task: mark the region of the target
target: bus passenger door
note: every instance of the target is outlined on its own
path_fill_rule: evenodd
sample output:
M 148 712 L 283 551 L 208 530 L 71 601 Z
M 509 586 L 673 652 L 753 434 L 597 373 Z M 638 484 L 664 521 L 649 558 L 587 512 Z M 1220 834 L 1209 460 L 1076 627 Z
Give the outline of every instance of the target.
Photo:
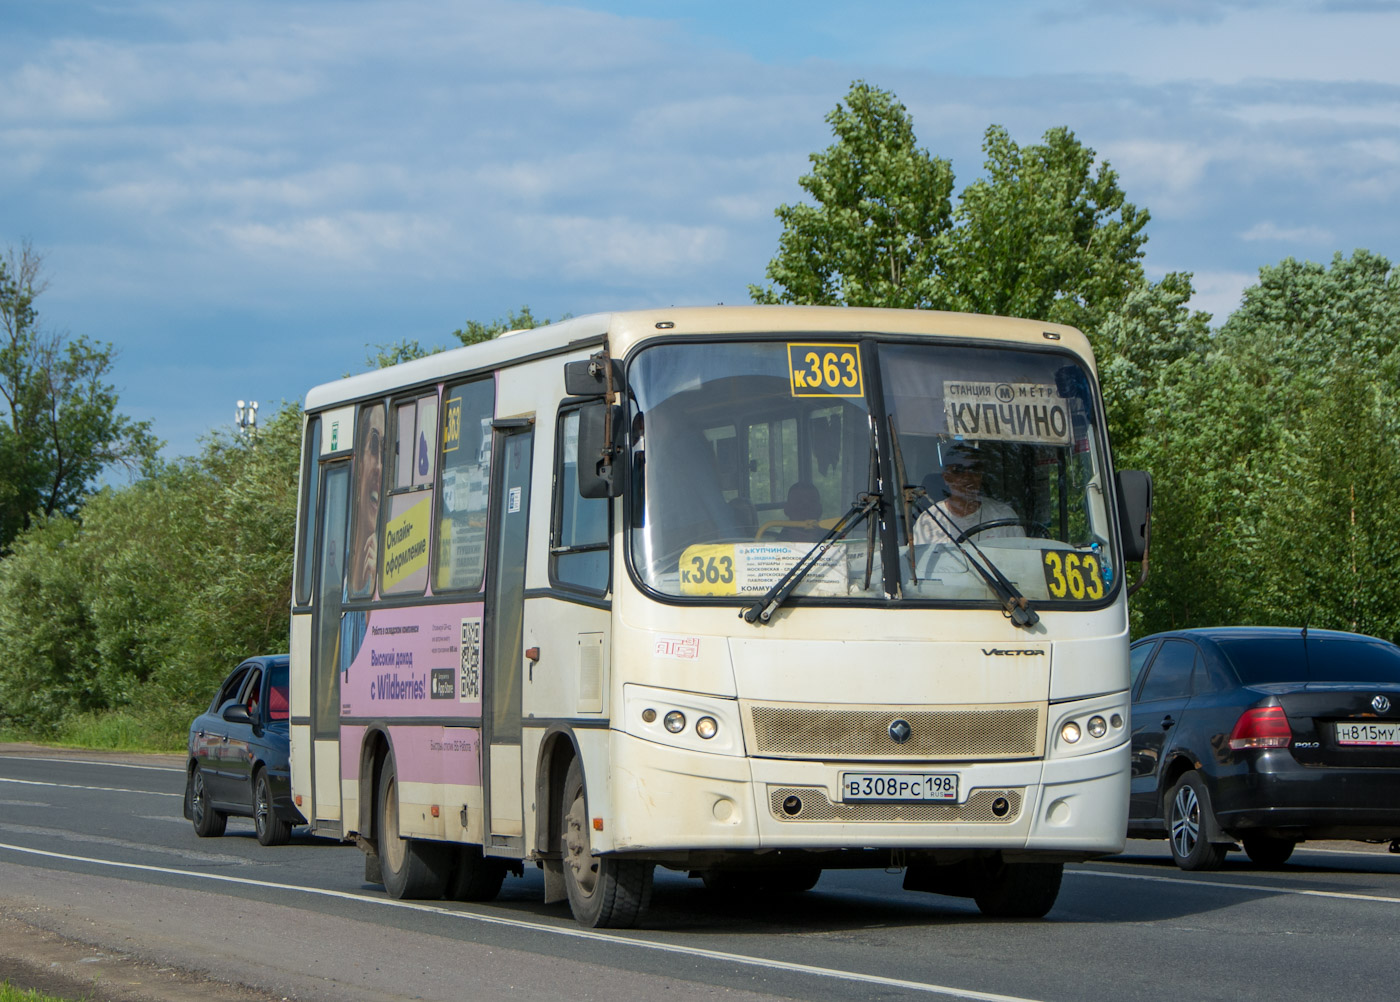
M 522 856 L 524 847 L 521 737 L 525 569 L 530 508 L 533 426 L 529 420 L 495 421 L 496 434 L 488 582 L 485 631 L 483 713 L 487 755 L 485 800 L 487 805 L 486 849 L 500 855 Z
M 337 463 L 325 469 L 321 516 L 318 520 L 317 565 L 314 581 L 313 608 L 312 692 L 311 723 L 313 741 L 311 770 L 312 786 L 311 823 L 316 827 L 341 828 L 339 750 L 340 717 L 339 650 L 343 582 L 346 557 L 350 468 L 347 463 Z

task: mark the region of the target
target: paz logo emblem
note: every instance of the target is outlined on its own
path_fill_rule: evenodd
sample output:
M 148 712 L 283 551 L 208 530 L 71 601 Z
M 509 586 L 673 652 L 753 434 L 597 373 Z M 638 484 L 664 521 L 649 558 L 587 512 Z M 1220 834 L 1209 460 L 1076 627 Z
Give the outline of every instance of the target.
M 901 719 L 897 719 L 889 724 L 888 732 L 892 740 L 897 744 L 903 745 L 910 737 L 912 733 L 912 726 L 905 720 Z
M 1377 695 L 1372 699 L 1371 704 L 1376 711 L 1383 713 L 1389 710 L 1391 704 L 1389 699 L 1383 695 Z

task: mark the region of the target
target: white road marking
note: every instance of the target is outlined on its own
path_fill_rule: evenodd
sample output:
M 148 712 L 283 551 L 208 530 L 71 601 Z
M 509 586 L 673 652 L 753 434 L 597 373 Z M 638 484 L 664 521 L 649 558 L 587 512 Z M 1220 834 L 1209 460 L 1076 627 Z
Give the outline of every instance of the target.
M 159 766 L 135 764 L 112 761 L 87 760 L 59 757 L 41 757 L 24 755 L 0 754 L 0 759 L 10 759 L 27 761 L 72 764 L 121 768 L 142 770 L 181 773 L 185 772 L 182 768 L 171 766 Z
M 1353 892 L 1329 891 L 1287 888 L 1266 885 L 1157 875 L 1152 875 L 1082 868 L 1066 871 L 1066 875 L 1073 874 L 1108 878 L 1238 890 L 1283 896 L 1288 895 L 1374 902 L 1400 905 L 1400 897 L 1364 894 Z
M 47 858 L 301 893 L 384 907 L 427 913 L 445 918 L 551 934 L 567 938 L 626 945 L 641 949 L 849 982 L 901 989 L 979 1002 L 1040 1002 L 1032 998 L 984 992 L 775 960 L 754 956 L 658 942 L 620 934 L 598 932 L 586 929 L 544 924 L 499 916 L 449 909 L 434 905 L 327 889 L 291 885 L 240 877 L 83 857 L 1 843 L 0 849 Z
M 246 857 L 227 854 L 159 846 L 90 833 L 44 827 L 20 825 L 0 822 L 0 831 L 17 834 L 36 835 L 44 839 L 99 844 L 151 854 L 173 855 L 194 864 L 227 865 L 248 866 L 256 861 Z
M 140 790 L 48 782 L 0 777 L 0 783 L 8 783 L 22 785 L 55 788 L 85 790 L 103 792 L 110 792 L 127 793 L 180 798 L 184 796 L 183 792 L 177 793 L 169 792 Z

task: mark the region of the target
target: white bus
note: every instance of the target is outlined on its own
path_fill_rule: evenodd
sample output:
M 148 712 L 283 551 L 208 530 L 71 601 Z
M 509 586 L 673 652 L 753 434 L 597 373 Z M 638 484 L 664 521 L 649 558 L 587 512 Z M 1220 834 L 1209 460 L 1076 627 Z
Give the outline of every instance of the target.
M 937 312 L 795 307 L 716 307 L 627 312 L 580 317 L 319 386 L 307 394 L 291 631 L 293 795 L 316 832 L 357 842 L 366 853 L 366 875 L 396 897 L 489 900 L 509 873 L 540 866 L 546 901 L 567 901 L 585 927 L 630 926 L 645 911 L 657 865 L 753 894 L 810 889 L 825 868 L 905 868 L 904 887 L 972 897 L 986 915 L 1043 916 L 1057 897 L 1063 863 L 1122 850 L 1129 788 L 1127 563 L 1144 561 L 1151 481 L 1142 473 L 1113 473 L 1093 358 L 1085 336 L 1068 326 Z

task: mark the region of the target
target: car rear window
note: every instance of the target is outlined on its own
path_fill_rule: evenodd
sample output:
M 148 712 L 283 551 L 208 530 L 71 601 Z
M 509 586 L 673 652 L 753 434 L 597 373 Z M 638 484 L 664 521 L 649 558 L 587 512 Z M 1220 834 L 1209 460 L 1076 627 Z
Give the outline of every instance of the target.
M 289 716 L 288 694 L 289 664 L 285 662 L 274 662 L 271 666 L 271 672 L 269 694 L 269 720 L 287 720 Z
M 1279 682 L 1400 682 L 1400 649 L 1381 641 L 1373 641 L 1309 637 L 1305 644 L 1301 636 L 1248 639 L 1216 639 L 1216 644 L 1227 656 L 1245 685 Z

